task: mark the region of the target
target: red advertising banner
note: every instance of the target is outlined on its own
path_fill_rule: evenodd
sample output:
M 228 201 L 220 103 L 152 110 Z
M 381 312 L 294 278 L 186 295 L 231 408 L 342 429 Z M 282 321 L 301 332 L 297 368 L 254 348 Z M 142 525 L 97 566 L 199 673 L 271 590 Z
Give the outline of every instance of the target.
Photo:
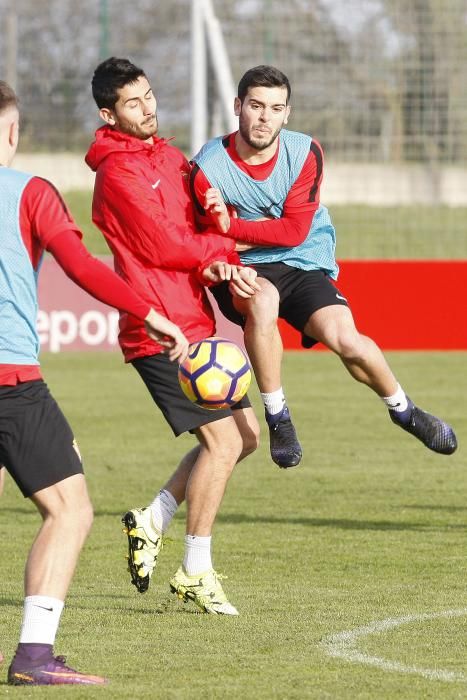
M 467 350 L 467 261 L 396 261 L 366 260 L 362 261 L 340 261 L 339 290 L 348 298 L 354 317 L 356 325 L 360 332 L 371 337 L 383 350 Z M 301 349 L 300 334 L 285 323 L 279 322 L 285 348 Z
M 348 298 L 357 326 L 361 332 L 373 338 L 381 348 L 397 350 L 467 350 L 467 261 L 340 261 L 339 291 Z M 39 301 L 38 330 L 43 351 L 59 352 L 67 350 L 111 350 L 118 347 L 118 313 L 113 309 L 95 300 L 69 280 L 53 259 L 45 259 L 39 279 Z M 218 323 L 218 333 L 242 343 L 241 330 L 223 318 L 214 304 Z M 300 334 L 281 320 L 280 328 L 286 349 L 301 349 Z M 110 255 L 101 259 L 111 267 Z

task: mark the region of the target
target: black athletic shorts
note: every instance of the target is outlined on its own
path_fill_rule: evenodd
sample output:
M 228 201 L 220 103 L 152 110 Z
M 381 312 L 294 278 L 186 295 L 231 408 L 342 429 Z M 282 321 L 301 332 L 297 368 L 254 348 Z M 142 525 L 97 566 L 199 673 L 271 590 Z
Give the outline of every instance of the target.
M 76 442 L 69 424 L 43 381 L 38 380 L 21 383 L 15 386 L 0 386 L 0 464 L 4 465 L 26 498 L 38 491 L 55 484 L 73 475 L 83 473 L 83 469 Z
M 311 347 L 318 341 L 303 334 L 304 328 L 310 316 L 316 311 L 327 306 L 336 305 L 343 305 L 348 306 L 348 302 L 328 276 L 322 270 L 303 270 L 278 262 L 280 263 L 261 263 L 253 266 L 260 277 L 267 279 L 278 289 L 280 298 L 279 309 L 279 317 L 285 320 L 302 334 L 302 346 Z M 235 309 L 227 281 L 209 288 L 215 298 L 221 311 L 226 318 L 238 325 L 244 327 L 244 317 Z
M 251 406 L 247 394 L 231 408 L 211 410 L 201 408 L 187 398 L 180 387 L 178 379 L 178 363 L 172 361 L 162 353 L 135 359 L 131 362 L 140 375 L 147 387 L 154 401 L 160 409 L 176 436 L 188 431 L 192 432 L 196 429 L 206 424 L 232 415 L 232 410 L 247 408 Z

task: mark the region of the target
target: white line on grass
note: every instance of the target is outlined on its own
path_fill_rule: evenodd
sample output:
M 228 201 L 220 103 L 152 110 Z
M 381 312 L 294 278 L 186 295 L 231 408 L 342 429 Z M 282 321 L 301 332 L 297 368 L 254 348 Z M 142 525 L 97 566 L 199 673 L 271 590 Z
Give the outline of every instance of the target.
M 390 618 L 380 621 L 376 621 L 364 626 L 332 635 L 324 639 L 320 644 L 329 656 L 342 658 L 350 662 L 362 663 L 375 666 L 387 671 L 395 671 L 403 673 L 417 674 L 431 680 L 451 681 L 467 681 L 467 677 L 465 673 L 442 670 L 436 670 L 407 665 L 399 662 L 368 655 L 358 650 L 357 643 L 359 639 L 371 634 L 384 633 L 401 625 L 416 622 L 421 622 L 438 618 L 453 618 L 467 615 L 467 608 L 456 610 L 449 610 L 436 613 L 429 613 L 414 615 L 409 615 L 397 618 Z

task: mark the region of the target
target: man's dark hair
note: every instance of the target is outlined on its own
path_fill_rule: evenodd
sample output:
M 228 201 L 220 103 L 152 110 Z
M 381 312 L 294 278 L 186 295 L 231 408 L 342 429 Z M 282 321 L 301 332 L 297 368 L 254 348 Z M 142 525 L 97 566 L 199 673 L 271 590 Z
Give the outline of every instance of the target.
M 8 108 L 13 107 L 19 110 L 18 99 L 14 91 L 9 84 L 4 81 L 0 80 L 0 113 L 5 112 Z
M 99 109 L 104 108 L 113 109 L 119 97 L 117 91 L 126 85 L 136 83 L 140 77 L 146 77 L 144 71 L 132 63 L 127 59 L 122 58 L 110 57 L 98 65 L 94 73 L 91 84 L 93 97 Z
M 250 87 L 287 87 L 287 103 L 289 102 L 291 94 L 291 87 L 287 76 L 279 70 L 272 66 L 264 65 L 259 65 L 248 70 L 239 81 L 237 94 L 242 104 Z

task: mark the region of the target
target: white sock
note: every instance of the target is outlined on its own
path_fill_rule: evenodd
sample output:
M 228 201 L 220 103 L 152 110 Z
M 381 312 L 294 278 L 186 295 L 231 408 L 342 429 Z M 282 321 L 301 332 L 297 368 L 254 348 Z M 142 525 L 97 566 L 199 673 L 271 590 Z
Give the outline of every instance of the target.
M 268 413 L 272 415 L 276 414 L 282 411 L 285 404 L 285 399 L 282 387 L 279 388 L 279 389 L 273 392 L 267 393 L 261 393 L 261 397 L 264 405 Z
M 204 573 L 212 569 L 211 550 L 211 536 L 203 537 L 191 535 L 185 535 L 185 553 L 183 562 L 183 566 L 187 574 L 191 576 Z
M 150 505 L 151 512 L 153 523 L 156 529 L 163 533 L 167 530 L 174 515 L 178 507 L 178 503 L 173 496 L 168 490 L 162 489 Z
M 55 638 L 64 604 L 64 602 L 58 599 L 46 596 L 27 596 L 24 600 L 24 606 L 23 619 L 19 643 L 54 644 Z
M 397 412 L 402 412 L 406 410 L 408 406 L 407 398 L 405 393 L 398 383 L 396 392 L 392 396 L 386 397 L 381 397 L 383 402 L 387 405 L 388 408 Z

